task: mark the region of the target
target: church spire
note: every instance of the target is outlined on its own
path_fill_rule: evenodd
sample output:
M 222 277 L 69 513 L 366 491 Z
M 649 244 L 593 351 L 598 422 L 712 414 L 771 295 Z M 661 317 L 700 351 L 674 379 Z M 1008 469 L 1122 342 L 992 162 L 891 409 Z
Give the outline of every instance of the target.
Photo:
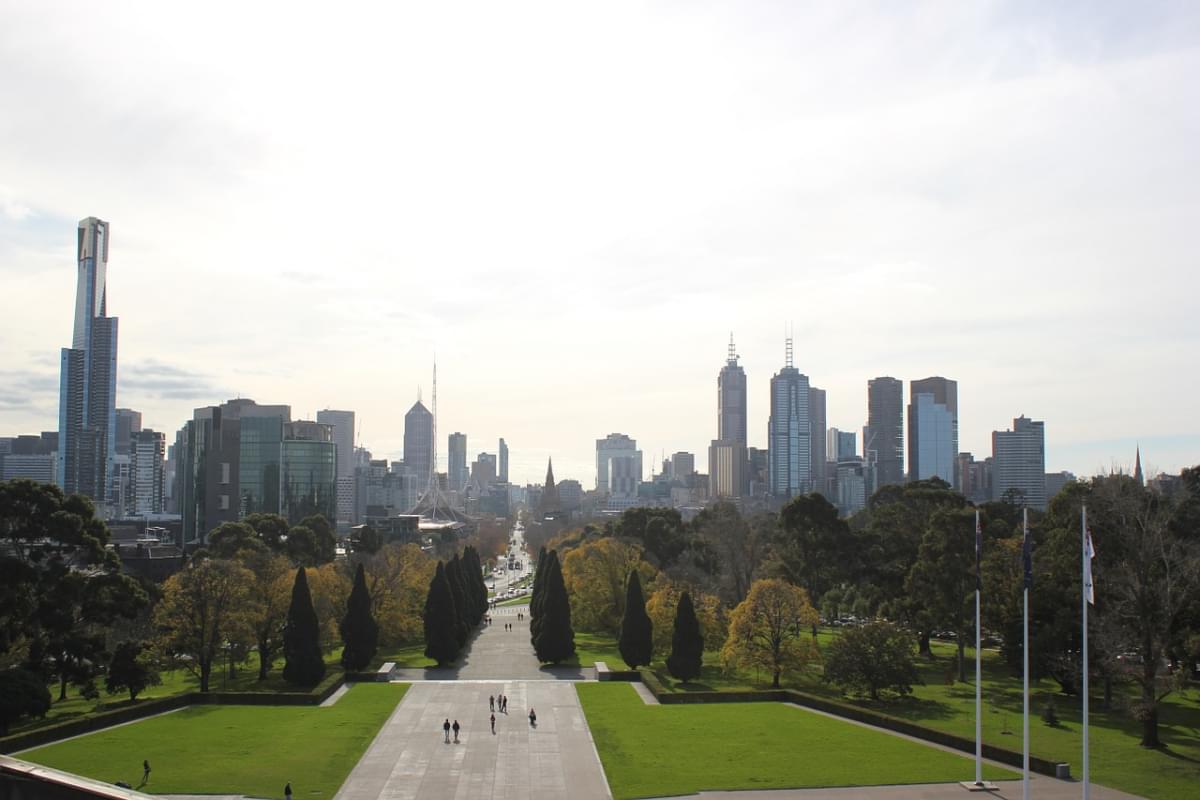
M 548 464 L 546 477 L 544 486 L 547 488 L 554 488 L 555 486 L 552 463 L 552 457 L 548 459 Z
M 1135 464 L 1133 476 L 1134 479 L 1139 486 L 1144 485 L 1144 481 L 1142 469 L 1140 461 L 1140 444 L 1138 444 L 1135 456 Z

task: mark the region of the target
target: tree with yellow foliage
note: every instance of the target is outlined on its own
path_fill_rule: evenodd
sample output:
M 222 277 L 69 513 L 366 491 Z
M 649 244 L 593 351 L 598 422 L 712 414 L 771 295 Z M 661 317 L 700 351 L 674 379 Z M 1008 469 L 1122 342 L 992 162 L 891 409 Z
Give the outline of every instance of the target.
M 436 561 L 415 543 L 401 544 L 386 545 L 373 556 L 362 560 L 368 591 L 372 604 L 372 613 L 380 628 L 379 643 L 381 647 L 389 647 L 420 640 L 423 632 L 422 617 L 428 589 L 436 568 Z
M 781 675 L 785 670 L 796 671 L 818 658 L 819 654 L 809 635 L 809 628 L 817 622 L 818 615 L 804 590 L 780 579 L 766 579 L 753 582 L 748 595 L 733 611 L 730 617 L 729 634 L 721 653 L 722 664 L 727 671 L 737 668 L 762 668 L 772 673 L 772 688 L 779 688 Z
M 198 677 L 201 692 L 209 691 L 212 668 L 218 660 L 225 642 L 244 641 L 250 638 L 246 608 L 249 588 L 254 580 L 253 574 L 236 562 L 220 559 L 202 559 L 167 579 L 163 586 L 163 596 L 155 608 L 154 623 L 159 632 L 161 649 L 174 657 L 185 656 L 180 662 Z
M 573 625 L 580 630 L 618 633 L 625 609 L 626 582 L 631 571 L 637 570 L 643 584 L 651 584 L 656 574 L 656 569 L 642 558 L 642 547 L 609 537 L 584 542 L 568 552 L 562 560 L 562 573 L 571 602 L 571 617 Z
M 646 604 L 646 611 L 653 623 L 654 654 L 664 657 L 671 649 L 674 620 L 681 595 L 685 590 L 690 594 L 696 616 L 704 635 L 705 649 L 711 651 L 720 650 L 725 643 L 728 629 L 728 615 L 719 598 L 715 595 L 703 592 L 683 584 L 660 577 Z

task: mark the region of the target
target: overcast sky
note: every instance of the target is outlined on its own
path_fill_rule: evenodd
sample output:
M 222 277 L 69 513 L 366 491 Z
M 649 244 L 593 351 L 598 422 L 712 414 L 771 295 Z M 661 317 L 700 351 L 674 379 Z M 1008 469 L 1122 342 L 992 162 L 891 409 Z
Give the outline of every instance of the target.
M 990 434 L 1022 413 L 1047 423 L 1047 469 L 1086 473 L 1129 464 L 1140 441 L 1144 464 L 1171 471 L 1200 461 L 1197 231 L 1200 226 L 1200 4 L 1192 2 L 600 3 L 223 4 L 0 2 L 0 436 L 57 428 L 58 349 L 71 343 L 77 220 L 93 214 L 112 223 L 108 312 L 120 317 L 118 405 L 143 410 L 145 425 L 173 434 L 197 407 L 240 396 L 290 405 L 298 419 L 325 407 L 357 410 L 362 442 L 378 456 L 401 457 L 403 417 L 439 362 L 439 455 L 451 430 L 467 433 L 469 458 L 509 441 L 514 481 L 540 481 L 550 454 L 557 474 L 594 485 L 594 440 L 616 430 L 637 438 L 649 469 L 663 451 L 692 450 L 702 470 L 716 427 L 716 381 L 731 330 L 749 378 L 750 445 L 766 446 L 768 379 L 783 364 L 785 324 L 795 328 L 795 365 L 828 393 L 828 425 L 858 431 L 865 421 L 868 378 L 946 376 L 959 381 L 960 449 L 990 456 Z

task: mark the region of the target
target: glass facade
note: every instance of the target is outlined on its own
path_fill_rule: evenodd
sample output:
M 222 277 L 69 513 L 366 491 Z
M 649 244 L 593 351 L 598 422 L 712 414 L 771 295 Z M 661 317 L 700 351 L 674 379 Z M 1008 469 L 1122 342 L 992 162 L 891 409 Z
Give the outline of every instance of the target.
M 916 448 L 914 453 L 916 468 L 912 477 L 915 481 L 937 477 L 954 486 L 954 465 L 956 445 L 956 423 L 953 413 L 944 405 L 937 402 L 932 394 L 921 393 L 914 396 L 915 417 L 914 428 Z
M 239 477 L 240 516 L 254 513 L 280 513 L 280 483 L 283 430 L 284 421 L 282 416 L 243 416 L 240 421 Z M 331 512 L 329 519 L 335 519 Z
M 321 514 L 331 521 L 336 519 L 336 451 L 333 441 L 322 441 L 287 439 L 282 442 L 283 465 L 282 513 L 293 526 L 308 515 Z

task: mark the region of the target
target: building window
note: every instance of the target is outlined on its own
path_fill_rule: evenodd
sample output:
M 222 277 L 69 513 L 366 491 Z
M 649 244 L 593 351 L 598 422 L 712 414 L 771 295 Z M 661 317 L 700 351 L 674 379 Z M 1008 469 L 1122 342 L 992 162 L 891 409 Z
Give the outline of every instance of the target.
M 230 483 L 230 462 L 221 462 L 221 475 L 220 484 L 226 485 Z
M 228 511 L 230 506 L 229 500 L 229 496 L 223 494 L 219 495 L 218 502 L 218 506 L 219 510 L 224 511 Z

